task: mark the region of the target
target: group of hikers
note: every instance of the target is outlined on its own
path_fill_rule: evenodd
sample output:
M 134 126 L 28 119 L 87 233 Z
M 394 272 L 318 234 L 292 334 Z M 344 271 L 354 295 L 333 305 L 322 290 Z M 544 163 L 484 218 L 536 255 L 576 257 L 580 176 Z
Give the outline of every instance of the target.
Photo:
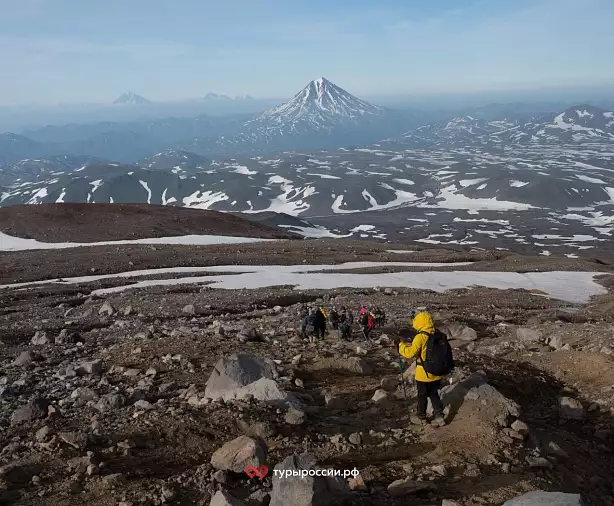
M 427 424 L 427 406 L 430 399 L 433 410 L 433 418 L 430 423 L 435 427 L 445 426 L 444 407 L 439 394 L 443 377 L 451 373 L 454 367 L 452 349 L 445 334 L 436 328 L 431 314 L 425 311 L 417 312 L 412 311 L 410 315 L 411 331 L 409 336 L 396 338 L 395 343 L 399 356 L 408 360 L 416 360 L 415 380 L 417 389 L 417 413 L 410 416 L 410 423 L 421 426 Z M 329 315 L 323 307 L 303 308 L 301 329 L 302 335 L 307 336 L 309 326 L 313 327 L 314 338 L 326 336 L 328 322 L 333 329 L 338 331 L 341 339 L 350 339 L 354 320 L 352 312 L 345 306 L 338 312 L 334 306 Z M 359 322 L 363 336 L 366 340 L 375 326 L 385 324 L 386 318 L 384 311 L 376 307 L 372 308 L 362 305 L 359 310 Z M 407 403 L 403 364 L 400 357 L 399 362 L 404 395 Z
M 314 307 L 310 308 L 303 306 L 300 313 L 301 319 L 301 335 L 307 339 L 324 338 L 327 333 L 328 324 L 336 332 L 341 339 L 347 340 L 351 339 L 354 320 L 354 316 L 351 310 L 344 306 L 338 312 L 335 306 L 330 310 L 330 314 L 322 307 Z M 383 326 L 386 322 L 386 316 L 384 311 L 380 308 L 376 306 L 372 308 L 362 305 L 358 312 L 358 322 L 362 334 L 365 339 L 368 339 L 371 332 L 376 326 Z

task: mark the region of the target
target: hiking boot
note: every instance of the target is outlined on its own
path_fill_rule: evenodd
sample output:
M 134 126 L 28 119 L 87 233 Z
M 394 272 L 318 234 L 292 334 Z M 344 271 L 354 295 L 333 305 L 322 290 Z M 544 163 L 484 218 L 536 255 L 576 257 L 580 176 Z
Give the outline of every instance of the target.
M 443 417 L 435 417 L 431 422 L 431 426 L 436 427 L 442 427 L 446 425 L 446 423 Z
M 410 423 L 413 425 L 421 426 L 425 426 L 427 423 L 426 419 L 420 417 L 416 415 L 411 415 L 410 418 Z

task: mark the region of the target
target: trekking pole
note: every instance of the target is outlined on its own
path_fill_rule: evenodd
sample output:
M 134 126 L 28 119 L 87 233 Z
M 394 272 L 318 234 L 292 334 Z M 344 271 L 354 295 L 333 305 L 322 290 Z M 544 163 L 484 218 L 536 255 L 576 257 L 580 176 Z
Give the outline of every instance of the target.
M 399 355 L 399 364 L 402 384 L 404 396 L 404 405 L 407 410 L 408 408 L 407 394 L 406 391 L 405 380 L 403 374 L 404 374 L 403 363 L 402 359 Z

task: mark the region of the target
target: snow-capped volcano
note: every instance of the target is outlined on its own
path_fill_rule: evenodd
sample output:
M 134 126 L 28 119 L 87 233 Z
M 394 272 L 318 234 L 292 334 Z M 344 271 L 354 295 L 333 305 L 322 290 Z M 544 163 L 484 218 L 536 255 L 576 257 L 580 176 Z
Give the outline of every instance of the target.
M 131 105 L 147 105 L 153 103 L 142 96 L 137 94 L 133 92 L 128 92 L 121 95 L 113 102 L 114 104 Z
M 329 129 L 341 123 L 355 123 L 360 122 L 370 117 L 379 117 L 386 113 L 386 109 L 371 104 L 354 96 L 323 77 L 312 81 L 291 99 L 277 107 L 267 110 L 256 119 L 253 123 L 266 124 L 272 126 L 286 126 L 304 123 L 319 129 Z

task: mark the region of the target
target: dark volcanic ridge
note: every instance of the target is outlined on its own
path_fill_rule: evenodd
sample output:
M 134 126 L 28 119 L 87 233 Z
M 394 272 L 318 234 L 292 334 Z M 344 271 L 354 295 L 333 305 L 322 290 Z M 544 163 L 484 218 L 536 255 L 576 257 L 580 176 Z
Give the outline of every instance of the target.
M 274 239 L 290 239 L 297 238 L 293 234 L 233 215 L 214 211 L 145 204 L 65 204 L 19 205 L 0 209 L 0 231 L 12 236 L 46 242 L 90 242 L 124 240 L 191 235 L 214 235 Z

